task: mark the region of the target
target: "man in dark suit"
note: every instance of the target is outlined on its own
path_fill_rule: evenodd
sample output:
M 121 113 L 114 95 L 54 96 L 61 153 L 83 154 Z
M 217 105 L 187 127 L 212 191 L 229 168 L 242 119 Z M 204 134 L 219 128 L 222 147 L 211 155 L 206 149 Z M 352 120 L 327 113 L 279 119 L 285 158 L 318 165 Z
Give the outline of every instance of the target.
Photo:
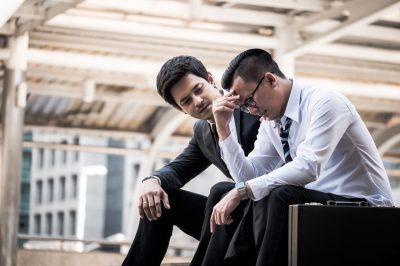
M 225 193 L 235 187 L 233 182 L 222 182 L 213 186 L 208 197 L 180 189 L 188 182 L 213 164 L 223 172 L 227 177 L 231 178 L 229 172 L 221 158 L 218 143 L 218 137 L 216 133 L 212 107 L 213 101 L 223 95 L 223 90 L 217 88 L 213 77 L 199 60 L 190 56 L 179 56 L 170 59 L 162 67 L 157 77 L 157 86 L 158 92 L 164 100 L 176 108 L 199 120 L 194 124 L 194 135 L 182 153 L 170 163 L 155 172 L 150 176 L 142 179 L 142 185 L 138 208 L 141 219 L 136 235 L 128 254 L 123 263 L 124 266 L 141 265 L 151 266 L 160 264 L 167 250 L 172 231 L 174 225 L 178 226 L 182 231 L 200 241 L 191 265 L 217 265 L 222 260 L 229 241 L 219 239 L 215 237 L 228 237 L 240 220 L 236 215 L 241 216 L 242 209 L 232 215 L 232 225 L 218 228 L 221 232 L 215 232 L 211 237 L 210 230 L 210 218 L 213 206 L 218 202 Z M 253 149 L 259 125 L 259 118 L 236 110 L 231 121 L 231 126 L 246 155 Z

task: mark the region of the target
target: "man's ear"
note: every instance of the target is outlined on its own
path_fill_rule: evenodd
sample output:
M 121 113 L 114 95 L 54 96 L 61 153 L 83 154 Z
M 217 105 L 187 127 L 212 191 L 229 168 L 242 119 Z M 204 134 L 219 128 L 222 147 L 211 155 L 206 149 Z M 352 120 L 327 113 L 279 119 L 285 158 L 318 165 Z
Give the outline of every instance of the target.
M 213 76 L 210 72 L 206 72 L 208 73 L 208 82 L 212 84 L 215 82 Z
M 277 81 L 276 77 L 270 72 L 266 72 L 268 73 L 265 73 L 265 77 L 267 80 L 270 85 L 271 83 L 271 86 L 275 86 Z

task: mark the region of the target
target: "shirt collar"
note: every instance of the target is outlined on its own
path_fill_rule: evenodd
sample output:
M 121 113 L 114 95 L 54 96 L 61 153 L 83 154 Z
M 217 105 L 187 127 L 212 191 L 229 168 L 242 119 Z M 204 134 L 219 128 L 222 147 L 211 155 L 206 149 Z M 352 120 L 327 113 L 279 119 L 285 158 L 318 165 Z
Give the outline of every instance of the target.
M 297 81 L 293 80 L 292 79 L 292 87 L 288 101 L 284 115 L 280 120 L 284 122 L 286 119 L 286 117 L 290 118 L 291 120 L 297 122 L 295 123 L 299 123 L 299 116 L 300 108 L 302 87 Z
M 284 115 L 279 119 L 275 120 L 274 127 L 278 127 L 282 125 L 285 125 L 287 117 L 296 122 L 297 123 L 299 123 L 299 115 L 301 99 L 302 86 L 299 83 L 292 79 L 290 79 L 292 82 L 292 87 L 287 104 Z

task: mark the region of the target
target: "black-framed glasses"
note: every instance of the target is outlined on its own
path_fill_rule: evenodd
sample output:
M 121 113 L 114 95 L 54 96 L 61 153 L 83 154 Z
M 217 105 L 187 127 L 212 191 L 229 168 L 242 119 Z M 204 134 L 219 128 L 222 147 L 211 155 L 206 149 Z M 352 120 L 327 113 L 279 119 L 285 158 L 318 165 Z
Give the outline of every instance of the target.
M 242 111 L 247 113 L 251 113 L 250 112 L 249 108 L 253 108 L 256 106 L 256 102 L 254 100 L 254 96 L 256 92 L 261 84 L 265 77 L 265 75 L 263 75 L 263 76 L 260 80 L 255 88 L 249 97 L 247 97 L 242 105 L 240 105 L 241 112 Z

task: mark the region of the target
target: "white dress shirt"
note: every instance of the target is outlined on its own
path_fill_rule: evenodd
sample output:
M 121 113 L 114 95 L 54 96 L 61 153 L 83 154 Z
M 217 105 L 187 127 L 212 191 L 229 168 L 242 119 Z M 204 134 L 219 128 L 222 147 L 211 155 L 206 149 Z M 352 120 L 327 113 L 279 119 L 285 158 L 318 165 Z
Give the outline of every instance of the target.
M 306 188 L 344 196 L 364 198 L 374 205 L 393 206 L 393 202 L 390 185 L 383 164 L 371 135 L 361 119 L 355 108 L 349 100 L 338 92 L 299 83 L 293 80 L 293 85 L 284 115 L 280 121 L 265 121 L 261 123 L 254 149 L 247 157 L 234 137 L 230 136 L 220 143 L 222 157 L 226 164 L 235 182 L 247 181 L 255 197 L 256 201 L 267 196 L 273 188 L 283 185 L 303 186 Z M 288 140 L 292 161 L 284 165 L 283 149 L 279 134 L 279 124 L 287 118 L 292 119 Z

